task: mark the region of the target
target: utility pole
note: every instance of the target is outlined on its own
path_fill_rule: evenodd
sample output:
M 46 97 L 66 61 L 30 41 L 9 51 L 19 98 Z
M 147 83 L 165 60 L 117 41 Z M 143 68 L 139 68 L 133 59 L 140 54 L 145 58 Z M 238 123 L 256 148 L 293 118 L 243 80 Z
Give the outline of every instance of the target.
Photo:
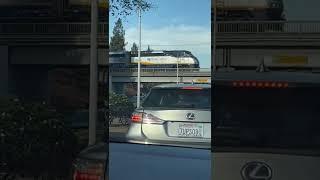
M 97 39 L 98 17 L 98 0 L 91 0 L 91 26 L 90 47 L 90 86 L 89 107 L 89 143 L 88 141 L 89 146 L 95 144 L 96 142 L 96 127 L 97 115 L 98 111 L 97 108 L 98 80 L 98 69 L 97 48 Z
M 139 42 L 138 59 L 138 74 L 137 91 L 137 108 L 140 108 L 140 98 L 141 100 L 140 95 L 141 95 L 140 91 L 141 75 L 141 4 L 139 4 L 138 10 L 139 26 Z

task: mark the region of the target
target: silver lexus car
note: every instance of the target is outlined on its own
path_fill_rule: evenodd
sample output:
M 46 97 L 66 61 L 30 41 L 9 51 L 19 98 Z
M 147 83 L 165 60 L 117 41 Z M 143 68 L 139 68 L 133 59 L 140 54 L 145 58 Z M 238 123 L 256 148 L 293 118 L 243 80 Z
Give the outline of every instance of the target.
M 135 143 L 152 143 L 182 145 L 190 144 L 194 147 L 196 145 L 203 146 L 205 145 L 210 146 L 211 142 L 211 84 L 164 84 L 153 87 L 142 103 L 140 108 L 137 108 L 132 115 L 128 132 L 126 136 L 128 141 Z

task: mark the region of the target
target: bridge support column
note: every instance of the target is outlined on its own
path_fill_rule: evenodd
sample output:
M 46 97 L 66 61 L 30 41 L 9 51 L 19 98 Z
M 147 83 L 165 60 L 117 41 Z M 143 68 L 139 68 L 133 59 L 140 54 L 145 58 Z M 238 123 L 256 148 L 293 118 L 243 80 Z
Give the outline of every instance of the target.
M 9 87 L 8 88 L 9 80 L 9 61 L 8 46 L 0 46 L 0 56 L 1 54 L 0 63 L 0 96 L 4 96 L 8 95 Z

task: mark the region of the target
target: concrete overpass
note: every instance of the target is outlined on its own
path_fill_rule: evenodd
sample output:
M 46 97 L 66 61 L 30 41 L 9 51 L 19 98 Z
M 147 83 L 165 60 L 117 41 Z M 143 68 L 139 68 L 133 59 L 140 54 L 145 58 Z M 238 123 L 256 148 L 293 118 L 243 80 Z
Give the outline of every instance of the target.
M 124 93 L 125 89 L 126 89 L 126 85 L 131 85 L 137 83 L 137 68 L 119 68 L 115 69 L 109 69 L 109 91 L 114 91 L 120 93 Z M 142 85 L 150 83 L 152 84 L 171 83 L 177 83 L 177 68 L 141 68 L 141 81 Z M 203 82 L 207 82 L 211 83 L 211 69 L 207 68 L 196 68 L 194 69 L 190 68 L 186 69 L 181 67 L 178 72 L 178 79 L 180 83 Z M 102 77 L 99 78 L 102 79 Z
M 177 82 L 177 70 L 174 68 L 142 68 L 141 71 L 141 82 L 161 82 L 168 83 Z M 180 68 L 178 73 L 179 81 L 182 82 L 191 82 L 195 80 L 201 81 L 202 80 L 211 80 L 211 69 L 207 68 L 188 69 Z M 109 80 L 114 83 L 119 82 L 137 82 L 137 69 L 128 68 L 124 68 L 120 69 L 110 69 Z

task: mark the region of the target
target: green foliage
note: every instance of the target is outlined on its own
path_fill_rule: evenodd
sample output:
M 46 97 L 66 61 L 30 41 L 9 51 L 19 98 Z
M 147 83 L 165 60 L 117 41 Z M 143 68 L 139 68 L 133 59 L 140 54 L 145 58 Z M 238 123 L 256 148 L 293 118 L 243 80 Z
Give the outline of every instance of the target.
M 137 54 L 139 49 L 138 48 L 137 44 L 134 42 L 131 48 L 131 53 Z
M 112 16 L 117 16 L 115 15 L 122 16 L 127 16 L 132 14 L 132 12 L 135 12 L 138 7 L 140 7 L 142 11 L 147 11 L 152 8 L 154 7 L 152 3 L 149 2 L 149 0 L 111 0 L 109 1 L 110 7 L 110 12 Z
M 148 44 L 147 52 L 152 52 L 152 50 Z
M 116 22 L 114 27 L 113 30 L 113 36 L 111 37 L 110 46 L 110 51 L 124 51 L 125 49 L 126 44 L 125 41 L 125 31 L 123 27 L 121 19 L 119 18 Z
M 112 119 L 118 117 L 130 117 L 135 108 L 133 104 L 131 103 L 127 97 L 128 96 L 112 93 L 110 94 L 109 95 L 109 117 Z
M 29 176 L 37 176 L 46 174 L 59 175 L 63 176 L 69 173 L 72 161 L 76 154 L 77 140 L 72 131 L 65 126 L 62 117 L 44 103 L 24 103 L 18 99 L 0 98 L 0 134 L 1 150 L 4 156 L 3 160 L 7 165 L 6 173 L 17 174 L 23 174 Z

